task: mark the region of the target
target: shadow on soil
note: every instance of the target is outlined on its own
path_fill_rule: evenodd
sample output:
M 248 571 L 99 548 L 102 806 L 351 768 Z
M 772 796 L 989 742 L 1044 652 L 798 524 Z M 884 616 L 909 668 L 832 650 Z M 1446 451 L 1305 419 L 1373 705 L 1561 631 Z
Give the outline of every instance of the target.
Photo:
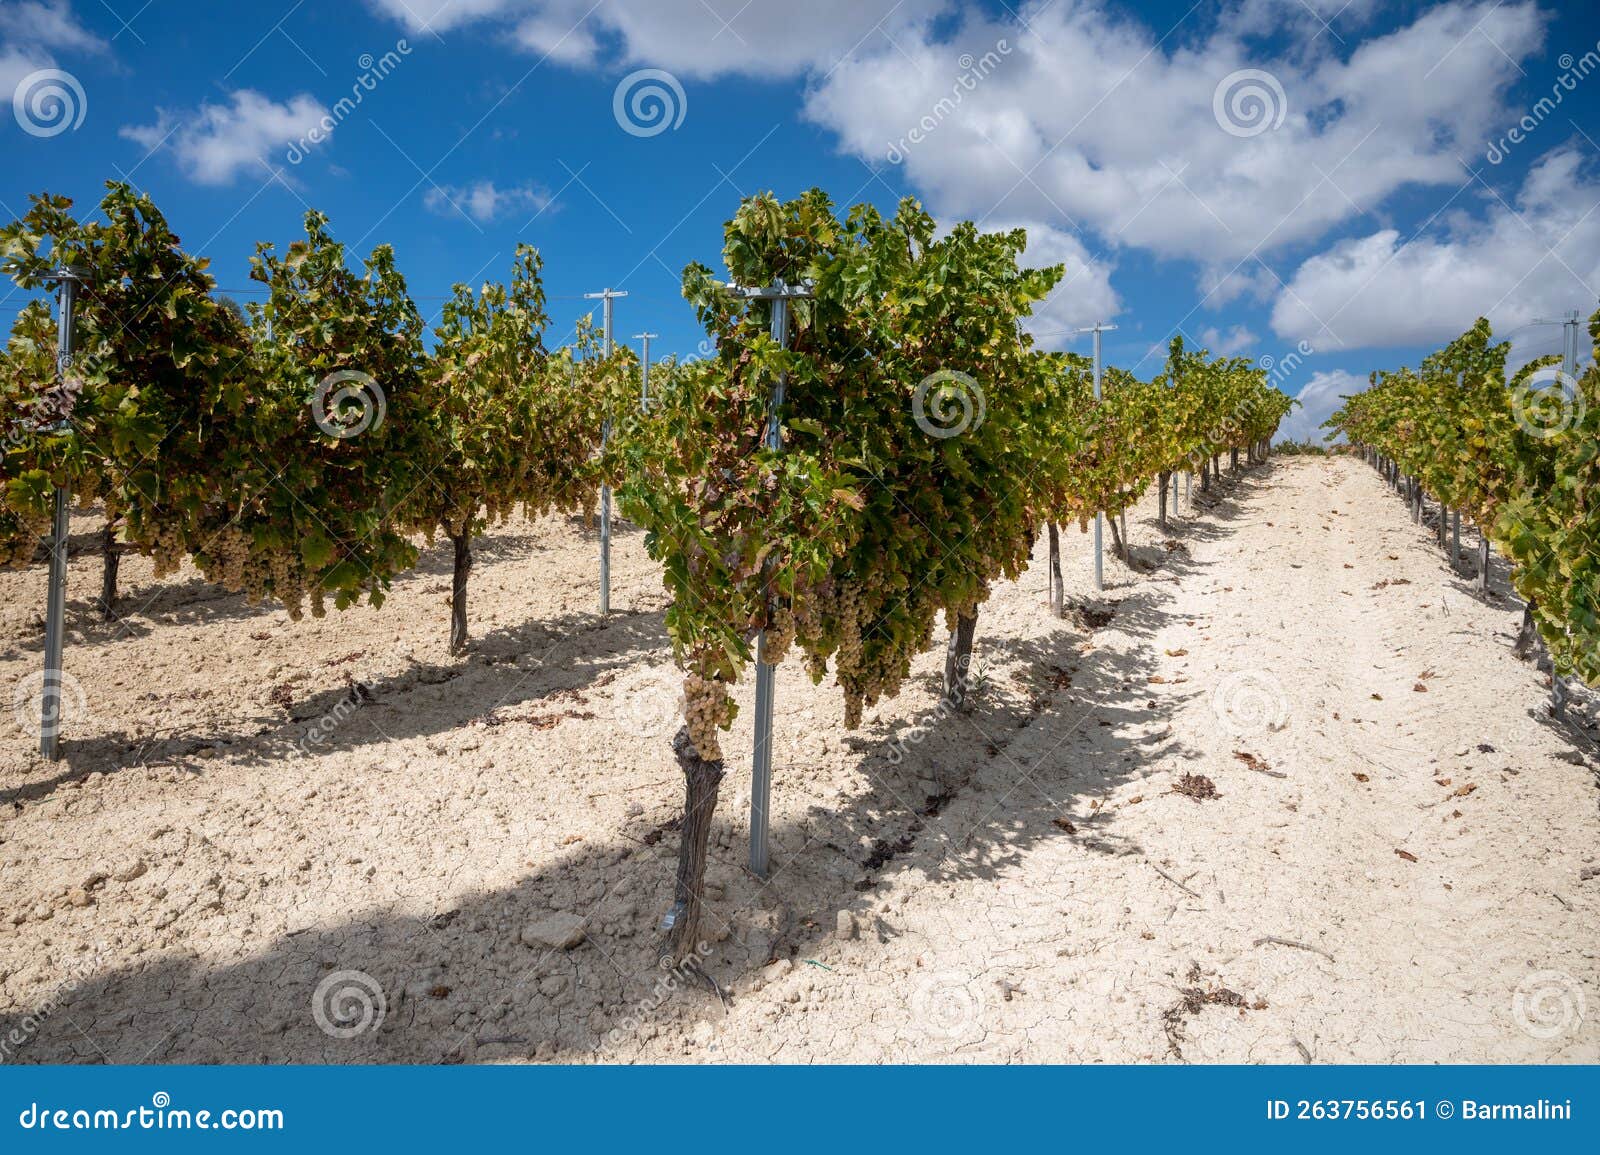
M 0 805 L 34 802 L 93 772 L 114 773 L 133 767 L 174 763 L 200 753 L 212 760 L 207 769 L 256 766 L 299 750 L 329 753 L 418 736 L 447 732 L 474 720 L 523 713 L 609 678 L 638 661 L 671 656 L 661 611 L 621 609 L 604 618 L 592 613 L 570 613 L 554 618 L 475 632 L 467 650 L 451 663 L 411 662 L 399 672 L 365 677 L 361 652 L 327 660 L 325 667 L 343 667 L 344 684 L 307 692 L 295 676 L 262 688 L 263 712 L 215 729 L 188 725 L 116 730 L 63 742 L 64 760 L 46 775 L 0 791 Z M 196 618 L 246 618 L 266 615 L 266 607 L 245 607 L 242 598 L 197 579 L 172 587 L 176 598 L 196 590 L 206 592 Z M 481 559 L 516 560 L 540 551 L 522 534 L 491 544 L 478 551 Z M 92 626 L 110 635 L 122 626 L 96 623 Z M 80 614 L 95 614 L 89 603 L 75 603 Z M 438 581 L 425 574 L 395 582 Z M 447 629 L 447 614 L 439 613 L 438 629 Z M 437 547 L 423 555 L 430 560 L 445 551 Z M 165 702 L 153 688 L 147 699 Z M 69 608 L 69 624 L 79 622 Z M 639 532 L 630 526 L 618 534 Z
M 18 1058 L 26 1062 L 453 1062 L 504 1059 L 599 1060 L 640 1037 L 728 1014 L 728 1003 L 693 983 L 663 999 L 655 928 L 669 902 L 678 843 L 672 822 L 653 825 L 644 814 L 625 819 L 606 842 L 588 841 L 544 858 L 514 887 L 473 895 L 451 909 L 424 912 L 376 879 L 371 901 L 338 923 L 307 926 L 262 942 L 243 932 L 251 957 L 217 967 L 180 956 L 188 942 L 238 933 L 222 906 L 192 905 L 150 964 L 95 972 L 67 991 Z M 1088 852 L 1139 857 L 1142 848 L 1118 837 L 1097 802 L 1123 782 L 1176 770 L 1189 752 L 1162 722 L 1183 699 L 1149 697 L 1152 655 L 1102 648 L 1064 621 L 1026 639 L 986 638 L 979 618 L 979 658 L 993 673 L 968 714 L 893 718 L 846 737 L 858 770 L 852 788 L 815 797 L 801 819 L 773 827 L 773 875 L 765 883 L 744 869 L 746 829 L 737 762 L 723 789 L 710 853 L 705 966 L 735 1006 L 760 988 L 765 966 L 784 958 L 802 966 L 825 947 L 840 911 L 851 911 L 862 937 L 887 942 L 898 934 L 895 911 L 879 897 L 881 889 L 998 878 L 1045 840 L 1071 839 Z M 609 639 L 580 665 L 541 670 L 520 701 L 592 678 L 662 644 L 654 615 L 606 625 Z M 319 985 L 356 987 L 367 980 L 383 995 L 382 1025 L 348 1039 L 330 1037 L 316 1022 Z M 288 910 L 296 887 L 345 885 L 358 867 L 330 861 L 298 867 L 258 860 L 246 873 Z M 1106 595 L 1115 616 L 1105 627 L 1145 635 L 1167 619 L 1165 585 L 1149 580 Z M 484 664 L 451 680 L 462 708 L 437 713 L 459 725 L 521 673 Z M 584 917 L 588 939 L 570 951 L 525 945 L 521 931 L 555 909 Z M 1215 515 L 1223 526 L 1239 517 L 1257 478 L 1247 476 L 1225 490 Z M 251 861 L 246 831 L 206 831 L 223 852 Z M 775 771 L 778 790 L 805 794 L 806 768 L 790 764 Z M 1160 551 L 1161 577 L 1192 572 L 1196 564 L 1183 551 Z M 33 1021 L 15 1009 L 0 1017 L 0 1037 Z M 382 735 L 340 735 L 334 741 L 382 741 Z M 1178 532 L 1227 532 L 1189 524 Z M 270 757 L 270 741 L 251 757 Z
M 167 579 L 146 585 L 121 584 L 112 620 L 106 621 L 97 600 L 78 598 L 67 602 L 67 631 L 69 643 L 105 644 L 149 635 L 161 626 L 194 626 L 221 621 L 267 619 L 282 607 L 275 601 L 250 605 L 243 596 L 195 575 L 182 579 Z M 474 561 L 479 569 L 502 563 L 528 561 L 554 549 L 538 532 L 512 532 L 504 526 L 492 526 L 473 542 Z M 454 556 L 449 541 L 440 536 L 431 547 L 420 539 L 418 565 L 394 578 L 390 593 L 421 587 L 424 593 L 448 594 Z M 13 657 L 20 653 L 43 653 L 44 557 L 40 555 L 29 568 L 39 573 L 38 617 L 23 636 L 6 639 L 0 657 Z M 98 576 L 102 563 L 101 541 L 97 533 L 73 533 L 69 545 L 69 565 L 74 571 L 90 566 Z M 633 537 L 642 537 L 642 529 L 618 518 L 613 524 L 614 541 L 619 545 Z M 593 536 L 598 549 L 597 530 L 577 516 L 561 520 L 568 530 Z M 448 611 L 441 609 L 438 615 L 440 632 L 448 631 Z

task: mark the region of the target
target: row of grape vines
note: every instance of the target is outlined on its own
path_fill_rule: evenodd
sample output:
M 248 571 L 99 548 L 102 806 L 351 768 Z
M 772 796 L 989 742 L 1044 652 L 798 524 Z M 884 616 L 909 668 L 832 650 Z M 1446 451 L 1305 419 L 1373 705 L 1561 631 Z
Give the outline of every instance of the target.
M 941 614 L 952 639 L 944 695 L 955 709 L 963 705 L 979 608 L 999 579 L 1017 577 L 1028 564 L 1040 528 L 1120 514 L 1174 469 L 1193 469 L 1209 487 L 1219 455 L 1261 454 L 1292 402 L 1244 360 L 1217 361 L 1174 340 L 1165 370 L 1151 382 L 1111 369 L 1096 402 L 1091 362 L 1080 356 L 1036 349 L 1024 322 L 1060 281 L 1063 269 L 1023 267 L 1024 232 L 983 233 L 966 221 L 944 232 L 915 201 L 903 201 L 892 218 L 860 205 L 841 219 L 824 193 L 814 191 L 789 202 L 764 195 L 746 200 L 724 228 L 725 283 L 700 264 L 685 270 L 684 291 L 718 350 L 716 357 L 680 367 L 670 386 L 618 441 L 617 494 L 625 515 L 643 527 L 672 597 L 666 624 L 685 675 L 687 726 L 676 742 L 687 783 L 669 953 L 682 958 L 694 949 L 705 851 L 723 769 L 718 735 L 735 716 L 730 688 L 758 657 L 751 639 L 765 636 L 764 660 L 775 664 L 797 648 L 816 683 L 830 676 L 843 695 L 846 726 L 856 726 L 866 708 L 899 692 L 917 655 L 932 647 Z M 799 285 L 807 295 L 782 301 L 733 288 Z M 781 442 L 768 438 L 776 380 L 784 382 Z M 793 334 L 774 340 L 773 311 L 794 310 Z
M 1553 666 L 1556 710 L 1562 706 L 1563 678 L 1576 677 L 1591 685 L 1600 684 L 1600 370 L 1592 359 L 1581 376 L 1557 368 L 1558 357 L 1532 361 L 1507 378 L 1508 343 L 1494 341 L 1488 321 L 1480 319 L 1470 331 L 1423 360 L 1419 367 L 1373 373 L 1369 389 L 1348 398 L 1326 425 L 1344 434 L 1410 501 L 1419 521 L 1426 494 L 1441 504 L 1438 529 L 1443 544 L 1447 509 L 1467 518 L 1480 529 L 1479 589 L 1489 591 L 1490 544 L 1510 562 L 1510 581 L 1527 605 L 1527 621 L 1547 649 Z M 1590 341 L 1600 342 L 1599 311 L 1589 322 Z
M 1158 483 L 1165 523 L 1168 480 L 1180 469 L 1213 486 L 1223 458 L 1257 460 L 1293 403 L 1246 360 L 1214 358 L 1174 338 L 1163 371 L 1149 382 L 1112 367 L 1097 398 L 1092 364 L 1081 355 L 1037 349 L 1025 323 L 1064 271 L 1023 267 L 1024 232 L 984 233 L 968 221 L 945 231 L 911 199 L 890 218 L 863 204 L 841 218 L 825 194 L 747 198 L 724 228 L 726 282 L 698 263 L 685 270 L 683 292 L 717 348 L 713 357 L 656 367 L 649 406 L 639 406 L 638 365 L 626 348 L 604 357 L 586 325 L 573 345 L 551 351 L 538 253 L 520 247 L 508 283 L 456 288 L 431 341 L 386 245 L 355 272 L 322 214 L 308 213 L 304 240 L 258 247 L 251 275 L 266 291 L 245 313 L 218 296 L 205 261 L 186 252 L 150 199 L 113 182 L 95 217 L 79 219 L 66 198 L 43 196 L 0 234 L 0 262 L 23 290 L 42 290 L 56 268 L 74 266 L 80 279 L 71 363 L 57 363 L 55 321 L 42 301 L 22 310 L 0 363 L 0 562 L 32 559 L 58 486 L 105 511 L 108 568 L 120 547 L 153 556 L 160 577 L 188 558 L 209 581 L 302 612 L 380 603 L 393 580 L 418 562 L 418 538 L 448 537 L 456 550 L 451 647 L 467 642 L 466 585 L 474 536 L 512 512 L 592 511 L 600 484 L 609 484 L 624 515 L 642 528 L 672 599 L 665 623 L 685 679 L 685 727 L 675 739 L 688 790 L 672 951 L 693 947 L 707 838 L 723 761 L 718 736 L 734 719 L 730 687 L 754 661 L 758 634 L 771 665 L 798 648 L 816 682 L 832 674 L 853 727 L 866 707 L 897 693 L 943 616 L 956 641 L 945 692 L 960 706 L 977 617 L 995 582 L 1022 573 L 1041 529 L 1111 517 L 1118 553 L 1127 556 L 1115 519 Z M 775 338 L 774 297 L 741 289 L 786 285 L 789 332 Z
M 108 574 L 121 547 L 153 556 L 158 578 L 189 558 L 206 578 L 255 601 L 280 600 L 294 617 L 381 599 L 394 578 L 418 561 L 416 538 L 443 535 L 456 545 L 452 648 L 466 644 L 465 587 L 473 537 L 520 506 L 528 513 L 593 510 L 601 416 L 627 386 L 631 353 L 602 359 L 592 329 L 581 324 L 574 345 L 547 351 L 542 340 L 548 323 L 538 253 L 519 247 L 509 283 L 456 288 L 426 350 L 423 322 L 386 245 L 375 250 L 357 274 L 320 213 L 307 214 L 305 236 L 280 253 L 263 243 L 251 262 L 266 299 L 244 311 L 216 293 L 204 261 L 186 253 L 151 200 L 113 183 L 95 219 L 76 219 L 66 198 L 38 197 L 26 217 L 0 230 L 0 266 L 25 290 L 39 289 L 62 265 L 78 269 L 72 362 L 58 370 L 56 322 L 43 300 L 22 309 L 0 362 L 0 483 L 0 561 L 24 562 L 35 554 L 57 485 L 105 511 Z M 109 615 L 116 591 L 109 580 L 101 598 Z

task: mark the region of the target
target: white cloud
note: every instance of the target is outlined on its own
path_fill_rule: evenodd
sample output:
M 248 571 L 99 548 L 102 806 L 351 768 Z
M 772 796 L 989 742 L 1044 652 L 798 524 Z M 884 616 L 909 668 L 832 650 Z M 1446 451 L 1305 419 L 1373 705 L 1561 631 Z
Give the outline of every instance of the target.
M 1201 344 L 1215 356 L 1230 357 L 1248 352 L 1255 348 L 1259 342 L 1259 336 L 1242 325 L 1234 325 L 1225 332 L 1220 331 L 1214 327 L 1206 327 L 1200 334 Z
M 80 25 L 66 0 L 8 2 L 0 2 L 0 98 L 14 95 L 24 80 L 32 73 L 57 66 L 55 51 L 101 53 L 108 49 L 106 42 Z
M 1273 308 L 1272 328 L 1280 337 L 1309 339 L 1318 349 L 1437 344 L 1453 339 L 1484 315 L 1502 335 L 1540 318 L 1578 308 L 1587 315 L 1600 292 L 1600 181 L 1584 175 L 1577 151 L 1563 148 L 1544 156 L 1530 171 L 1513 205 L 1491 195 L 1480 184 L 1473 187 L 1488 204 L 1483 218 L 1453 217 L 1442 234 L 1404 238 L 1397 230 L 1387 229 L 1339 243 L 1302 263 Z
M 412 32 L 430 31 L 440 33 L 486 18 L 499 16 L 520 6 L 512 0 L 370 0 L 376 9 L 400 21 Z
M 1433 7 L 1407 26 L 1354 44 L 1344 59 L 1328 47 L 1303 48 L 1295 58 L 1266 57 L 1220 28 L 1202 41 L 1179 36 L 1162 42 L 1154 31 L 1115 17 L 1085 0 L 1036 1 L 1020 9 L 1022 23 L 971 18 L 944 37 L 918 28 L 888 48 L 857 52 L 811 88 L 807 116 L 837 132 L 845 150 L 880 164 L 898 149 L 908 177 L 947 213 L 1036 219 L 1094 229 L 1110 241 L 1217 264 L 1316 238 L 1377 205 L 1405 184 L 1449 185 L 1462 179 L 1457 152 L 1475 153 L 1491 129 L 1505 121 L 1504 92 L 1521 77 L 1516 63 L 1540 45 L 1544 22 L 1533 1 L 1456 0 Z M 1229 133 L 1219 122 L 1213 102 L 1225 77 L 1246 68 L 1265 70 L 1283 90 L 1282 102 L 1262 84 L 1280 127 L 1247 137 Z M 997 54 L 998 65 L 963 88 L 963 59 Z M 927 117 L 937 122 L 919 144 L 907 138 Z
M 508 213 L 519 211 L 543 211 L 551 202 L 548 193 L 531 185 L 500 188 L 491 180 L 480 180 L 465 186 L 446 186 L 430 188 L 424 195 L 424 204 L 429 210 L 444 215 L 460 213 L 482 224 L 492 223 Z
M 0 3 L 0 33 L 13 47 L 21 45 L 64 51 L 104 52 L 108 46 L 105 41 L 79 24 L 67 0 L 19 0 L 19 2 Z
M 1340 370 L 1315 373 L 1298 394 L 1301 405 L 1283 420 L 1276 440 L 1309 440 L 1322 443 L 1327 433 L 1319 427 L 1342 404 L 1340 396 L 1348 396 L 1365 390 L 1369 385 L 1368 379 Z
M 1207 308 L 1218 309 L 1238 299 L 1246 297 L 1258 302 L 1270 301 L 1280 287 L 1278 280 L 1267 267 L 1258 263 L 1241 263 L 1237 265 L 1208 265 L 1202 269 L 1197 285 Z
M 147 149 L 169 148 L 183 171 L 200 185 L 228 184 L 243 171 L 258 166 L 265 172 L 278 167 L 282 150 L 316 131 L 326 137 L 330 118 L 326 107 L 305 93 L 280 104 L 250 89 L 233 92 L 229 104 L 205 104 L 193 112 L 179 116 L 163 111 L 153 125 L 124 127 L 120 134 Z
M 443 32 L 480 21 L 506 27 L 515 43 L 564 63 L 592 63 L 602 42 L 615 43 L 618 62 L 651 64 L 690 78 L 729 74 L 786 77 L 823 70 L 853 51 L 892 50 L 892 42 L 954 6 L 952 0 L 808 0 L 803 6 L 748 0 L 581 0 L 369 0 L 379 10 L 401 21 L 413 31 Z
M 53 60 L 46 54 L 36 53 L 6 45 L 0 47 L 0 95 L 14 93 L 25 78 L 34 72 L 52 66 Z
M 536 13 L 519 22 L 514 35 L 518 42 L 541 57 L 546 57 L 558 63 L 575 66 L 593 64 L 600 53 L 600 42 L 589 23 L 570 24 L 566 20 L 541 13 Z
M 1126 247 L 1197 262 L 1206 308 L 1242 301 L 1274 302 L 1273 331 L 1327 348 L 1448 338 L 1490 306 L 1516 323 L 1537 311 L 1568 306 L 1574 282 L 1596 283 L 1586 246 L 1592 219 L 1559 247 L 1577 276 L 1539 266 L 1536 238 L 1551 246 L 1588 206 L 1581 196 L 1563 203 L 1525 187 L 1514 216 L 1475 189 L 1460 196 L 1456 216 L 1440 219 L 1449 239 L 1402 246 L 1399 233 L 1371 231 L 1397 191 L 1422 188 L 1450 197 L 1467 177 L 1460 156 L 1475 158 L 1521 116 L 1507 101 L 1529 58 L 1542 49 L 1550 13 L 1533 0 L 1451 0 L 1399 9 L 1402 23 L 1379 32 L 1373 22 L 1384 0 L 1232 0 L 1184 15 L 1177 26 L 1143 23 L 1103 0 L 1027 0 L 986 8 L 949 0 L 814 0 L 804 7 L 730 0 L 367 0 L 411 29 L 447 33 L 473 26 L 565 65 L 617 70 L 642 64 L 668 69 L 686 81 L 728 75 L 807 79 L 804 116 L 836 133 L 841 149 L 875 165 L 895 163 L 941 219 L 971 217 L 987 228 L 1018 220 L 1077 264 L 1034 325 L 1042 333 L 1117 312 L 1110 252 Z M 1379 275 L 1388 293 L 1363 293 L 1328 334 L 1312 319 L 1340 309 L 1350 288 L 1389 261 L 1439 289 L 1421 296 L 1393 269 Z M 1306 251 L 1354 226 L 1373 232 L 1304 262 L 1287 292 L 1261 258 Z M 1248 69 L 1269 75 L 1255 87 L 1265 106 L 1229 102 L 1225 80 Z M 1240 346 L 1247 332 L 1235 325 L 1215 345 Z M 1273 126 L 1255 134 L 1249 115 L 1262 111 Z M 1494 303 L 1532 269 L 1511 302 Z
M 1110 283 L 1111 266 L 1092 258 L 1081 240 L 1071 233 L 1040 223 L 990 222 L 984 225 L 985 231 L 1006 231 L 1019 225 L 1027 231 L 1028 242 L 1020 262 L 1025 267 L 1064 266 L 1063 276 L 1049 296 L 1036 304 L 1027 327 L 1044 348 L 1061 348 L 1077 339 L 1077 329 L 1100 320 L 1111 320 L 1121 309 L 1121 303 Z

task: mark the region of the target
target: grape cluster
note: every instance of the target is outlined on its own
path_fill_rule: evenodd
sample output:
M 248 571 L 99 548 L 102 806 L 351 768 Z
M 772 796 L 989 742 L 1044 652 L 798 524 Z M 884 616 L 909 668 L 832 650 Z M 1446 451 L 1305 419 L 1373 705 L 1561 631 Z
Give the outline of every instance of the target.
M 284 604 L 292 621 L 298 622 L 303 619 L 302 605 L 306 591 L 301 568 L 297 557 L 287 550 L 275 550 L 266 555 L 265 559 L 270 577 L 271 594 Z
M 196 563 L 207 579 L 221 585 L 231 592 L 244 591 L 250 605 L 259 602 L 266 593 L 264 582 L 256 578 L 257 571 L 250 565 L 250 538 L 235 526 L 229 525 L 214 535 L 204 552 L 196 556 Z
M 768 664 L 776 665 L 781 663 L 791 647 L 796 635 L 797 621 L 792 607 L 786 604 L 773 606 L 770 612 L 768 625 L 765 630 L 766 660 Z
M 41 536 L 48 532 L 49 518 L 25 516 L 9 510 L 0 511 L 0 566 L 27 565 L 32 559 Z
M 158 519 L 143 524 L 138 543 L 141 550 L 153 557 L 154 565 L 154 578 L 159 579 L 177 572 L 188 552 L 184 535 L 180 527 L 165 519 Z
M 732 723 L 733 705 L 726 683 L 691 672 L 686 675 L 684 685 L 685 717 L 691 740 L 697 752 L 704 761 L 720 761 L 723 756 L 718 738 L 718 731 Z
M 269 598 L 276 598 L 285 604 L 292 621 L 303 619 L 302 606 L 307 593 L 306 576 L 297 554 L 293 549 L 257 550 L 252 544 L 251 536 L 236 525 L 230 524 L 210 534 L 205 551 L 196 553 L 194 560 L 204 576 L 232 592 L 243 592 L 247 604 L 255 605 Z M 325 612 L 321 589 L 311 591 L 313 617 L 323 617 Z

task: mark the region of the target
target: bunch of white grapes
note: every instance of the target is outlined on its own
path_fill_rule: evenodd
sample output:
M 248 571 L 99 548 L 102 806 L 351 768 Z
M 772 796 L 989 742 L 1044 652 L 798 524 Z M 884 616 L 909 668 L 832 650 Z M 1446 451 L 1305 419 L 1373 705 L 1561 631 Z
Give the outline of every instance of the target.
M 691 672 L 685 676 L 684 691 L 684 713 L 690 737 L 696 751 L 703 761 L 720 761 L 723 757 L 718 737 L 718 731 L 732 722 L 733 705 L 726 683 Z

